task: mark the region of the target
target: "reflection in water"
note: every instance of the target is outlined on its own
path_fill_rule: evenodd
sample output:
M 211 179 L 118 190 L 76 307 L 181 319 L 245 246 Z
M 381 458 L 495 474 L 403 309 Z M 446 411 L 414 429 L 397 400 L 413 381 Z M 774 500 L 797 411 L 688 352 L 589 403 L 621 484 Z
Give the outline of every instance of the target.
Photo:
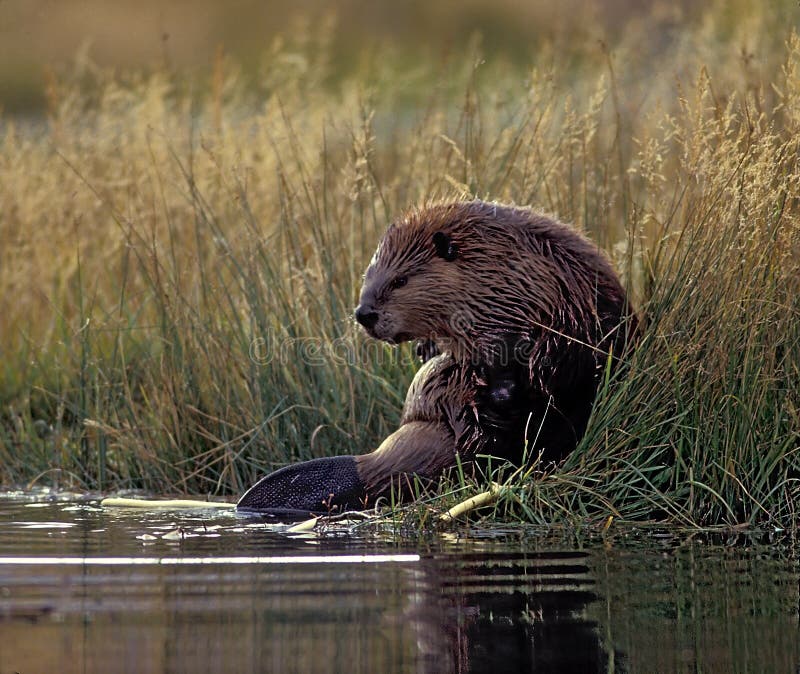
M 421 559 L 416 555 L 341 555 L 333 548 L 328 555 L 294 556 L 292 565 L 277 557 L 202 558 L 7 558 L 0 561 L 0 582 L 11 601 L 2 605 L 4 643 L 15 643 L 13 651 L 0 654 L 0 667 L 40 671 L 58 667 L 60 662 L 76 662 L 76 671 L 108 671 L 111 663 L 128 662 L 139 671 L 219 671 L 227 666 L 238 671 L 318 671 L 353 671 L 352 663 L 360 663 L 360 671 L 483 672 L 501 662 L 521 671 L 600 671 L 603 660 L 595 628 L 581 614 L 594 595 L 581 587 L 591 585 L 583 561 L 508 555 L 463 558 Z M 41 649 L 42 640 L 56 648 Z
M 588 554 L 577 552 L 547 552 L 543 553 L 498 553 L 483 555 L 468 554 L 453 558 L 423 560 L 416 570 L 418 591 L 404 617 L 413 625 L 420 657 L 420 671 L 488 672 L 502 665 L 503 671 L 576 672 L 606 672 L 608 657 L 601 646 L 595 623 L 586 616 L 586 607 L 597 599 L 587 563 Z
M 403 547 L 391 541 L 345 535 L 289 537 L 231 513 L 150 513 L 100 510 L 95 504 L 48 504 L 38 509 L 7 501 L 0 509 L 0 672 L 324 672 L 649 671 L 795 671 L 798 663 L 798 567 L 792 544 L 747 540 L 743 546 L 640 531 L 581 543 L 543 531 L 453 542 L 442 538 Z M 181 530 L 177 540 L 163 536 Z

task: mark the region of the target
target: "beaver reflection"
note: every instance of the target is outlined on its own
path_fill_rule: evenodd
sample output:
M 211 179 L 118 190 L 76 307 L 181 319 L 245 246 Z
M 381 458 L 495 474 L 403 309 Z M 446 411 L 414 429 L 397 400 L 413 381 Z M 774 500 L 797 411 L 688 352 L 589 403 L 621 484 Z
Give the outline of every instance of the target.
M 463 556 L 427 560 L 422 567 L 411 572 L 417 576 L 411 581 L 417 592 L 409 596 L 409 604 L 401 618 L 417 637 L 418 672 L 607 672 L 611 660 L 616 671 L 621 671 L 621 656 L 606 651 L 600 639 L 596 623 L 587 617 L 587 606 L 598 599 L 583 552 Z

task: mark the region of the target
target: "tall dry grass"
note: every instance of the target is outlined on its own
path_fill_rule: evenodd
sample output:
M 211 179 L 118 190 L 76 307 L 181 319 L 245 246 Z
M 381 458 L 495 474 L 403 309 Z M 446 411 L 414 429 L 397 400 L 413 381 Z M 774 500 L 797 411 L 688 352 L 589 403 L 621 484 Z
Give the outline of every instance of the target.
M 717 3 L 681 26 L 668 7 L 622 32 L 621 43 L 573 46 L 568 34 L 537 47 L 527 73 L 483 58 L 479 45 L 446 63 L 407 70 L 400 55 L 365 64 L 365 72 L 332 88 L 324 34 L 274 46 L 264 57 L 257 94 L 244 83 L 236 63 L 219 53 L 210 81 L 195 89 L 177 72 L 119 75 L 84 61 L 48 83 L 48 119 L 37 123 L 4 119 L 0 155 L 0 280 L 5 291 L 0 299 L 0 479 L 7 484 L 44 482 L 77 487 L 234 494 L 277 465 L 325 454 L 370 451 L 396 426 L 404 392 L 416 367 L 410 353 L 367 341 L 349 319 L 363 269 L 391 216 L 422 199 L 473 196 L 532 205 L 586 229 L 614 258 L 642 314 L 647 329 L 624 377 L 603 389 L 583 444 L 556 472 L 516 483 L 495 514 L 535 521 L 614 516 L 702 523 L 793 523 L 800 458 L 800 251 L 797 148 L 800 117 L 800 41 L 785 28 L 784 5 Z M 646 62 L 636 57 L 644 43 L 650 46 Z

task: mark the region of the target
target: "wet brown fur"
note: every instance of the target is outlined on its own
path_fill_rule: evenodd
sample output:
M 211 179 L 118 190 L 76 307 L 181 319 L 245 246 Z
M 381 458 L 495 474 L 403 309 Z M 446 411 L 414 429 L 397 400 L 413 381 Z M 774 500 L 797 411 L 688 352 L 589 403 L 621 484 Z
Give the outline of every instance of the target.
M 434 478 L 457 463 L 456 455 L 460 453 L 465 462 L 470 460 L 482 444 L 483 436 L 479 431 L 478 413 L 475 401 L 475 387 L 472 367 L 460 365 L 450 354 L 444 354 L 427 361 L 417 373 L 407 393 L 399 429 L 385 439 L 374 452 L 356 457 L 359 476 L 366 486 L 366 491 L 371 500 L 379 496 L 386 496 L 393 485 L 401 491 L 412 485 L 404 477 L 413 475 L 422 478 Z
M 584 432 L 599 378 L 610 356 L 621 356 L 636 331 L 636 320 L 615 272 L 598 247 L 571 227 L 526 209 L 475 201 L 436 204 L 412 211 L 388 228 L 367 270 L 359 304 L 378 315 L 368 332 L 377 338 L 392 342 L 414 339 L 433 340 L 441 353 L 419 371 L 407 395 L 400 429 L 386 440 L 376 452 L 358 458 L 359 473 L 371 494 L 385 490 L 390 475 L 414 473 L 433 478 L 455 462 L 457 452 L 465 462 L 474 459 L 477 453 L 489 453 L 520 462 L 526 438 L 545 459 L 557 461 L 574 448 Z

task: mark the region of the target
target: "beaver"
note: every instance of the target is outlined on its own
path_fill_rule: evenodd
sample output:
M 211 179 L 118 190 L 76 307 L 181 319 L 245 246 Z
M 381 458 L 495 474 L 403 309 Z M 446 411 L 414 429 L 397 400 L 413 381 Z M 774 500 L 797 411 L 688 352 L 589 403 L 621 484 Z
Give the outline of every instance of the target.
M 400 428 L 370 454 L 319 459 L 285 468 L 261 480 L 238 502 L 241 509 L 288 507 L 321 512 L 331 507 L 363 508 L 415 476 L 431 480 L 459 461 L 470 464 L 480 455 L 490 455 L 521 464 L 526 446 L 530 457 L 546 463 L 558 462 L 575 447 L 584 434 L 602 372 L 615 366 L 637 335 L 637 319 L 616 273 L 596 245 L 572 227 L 527 209 L 475 200 L 433 204 L 411 211 L 388 227 L 366 271 L 355 318 L 372 337 L 394 344 L 419 339 L 420 351 L 429 358 L 417 374 L 407 395 Z

